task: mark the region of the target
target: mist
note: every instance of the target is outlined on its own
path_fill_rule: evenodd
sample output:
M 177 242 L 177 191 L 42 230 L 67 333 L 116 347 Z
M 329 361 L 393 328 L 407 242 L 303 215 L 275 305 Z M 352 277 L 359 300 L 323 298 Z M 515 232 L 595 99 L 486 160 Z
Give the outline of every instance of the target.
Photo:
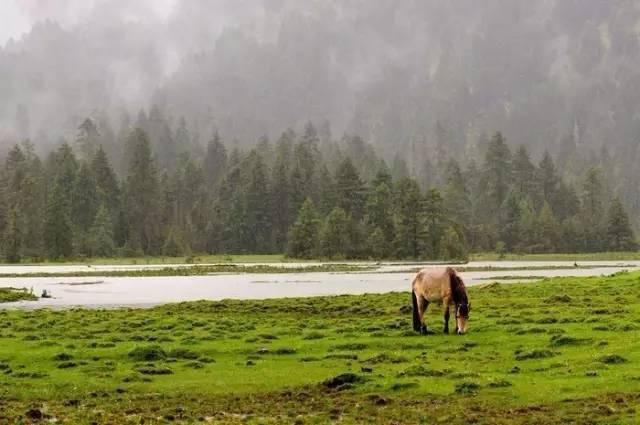
M 38 147 L 52 146 L 62 138 L 73 138 L 79 124 L 87 116 L 106 116 L 117 130 L 124 115 L 132 116 L 155 105 L 176 122 L 182 116 L 205 140 L 215 131 L 242 144 L 254 144 L 263 134 L 273 138 L 289 127 L 299 128 L 309 121 L 330 126 L 332 134 L 356 133 L 388 153 L 433 140 L 436 123 L 445 123 L 458 147 L 473 146 L 485 134 L 499 129 L 510 139 L 538 149 L 558 147 L 563 138 L 571 137 L 578 146 L 622 145 L 636 139 L 640 84 L 635 71 L 640 63 L 637 32 L 640 12 L 631 2 L 569 1 L 512 2 L 492 0 L 459 2 L 366 0 L 327 1 L 259 0 L 178 1 L 68 0 L 59 2 L 15 1 L 2 4 L 3 25 L 0 55 L 0 141 L 4 147 L 29 137 Z

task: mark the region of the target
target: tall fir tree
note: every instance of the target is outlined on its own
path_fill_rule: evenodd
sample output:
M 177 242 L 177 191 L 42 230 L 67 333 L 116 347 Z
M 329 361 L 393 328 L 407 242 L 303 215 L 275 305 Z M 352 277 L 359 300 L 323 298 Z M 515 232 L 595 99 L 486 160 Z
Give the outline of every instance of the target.
M 318 217 L 313 201 L 308 197 L 304 202 L 296 219 L 290 231 L 288 249 L 287 253 L 290 257 L 297 258 L 312 258 L 317 255 L 319 238 L 320 227 L 321 223 Z
M 609 208 L 607 216 L 607 231 L 606 235 L 607 245 L 607 249 L 613 251 L 635 251 L 638 247 L 633 230 L 630 224 L 628 216 L 619 198 L 614 198 Z
M 111 214 L 107 208 L 102 204 L 97 211 L 94 221 L 90 230 L 91 255 L 101 257 L 109 257 L 113 256 L 115 248 L 113 233 L 113 227 L 111 219 Z
M 146 133 L 141 129 L 137 128 L 130 134 L 129 139 L 132 155 L 129 161 L 128 175 L 126 179 L 125 202 L 125 209 L 127 216 L 128 237 L 127 244 L 134 251 L 140 251 L 149 256 L 160 252 L 162 237 L 159 226 L 159 198 L 160 192 L 158 174 L 152 155 L 150 143 Z
M 410 178 L 404 178 L 398 181 L 397 186 L 395 206 L 395 233 L 394 244 L 397 258 L 411 258 L 415 259 L 419 257 L 422 251 L 423 222 L 422 201 L 422 197 L 419 186 L 415 180 Z
M 54 260 L 71 257 L 73 249 L 73 230 L 71 222 L 70 209 L 69 188 L 65 187 L 65 179 L 61 177 L 54 184 L 51 192 L 48 197 L 45 220 L 44 232 L 44 236 L 48 257 Z
M 320 237 L 320 244 L 321 254 L 328 258 L 344 258 L 349 248 L 349 220 L 344 210 L 340 207 L 336 207 L 328 215 L 323 225 Z
M 349 215 L 356 219 L 362 218 L 364 212 L 364 208 L 366 200 L 366 192 L 364 184 L 360 178 L 358 172 L 350 158 L 346 158 L 339 166 L 336 172 L 335 178 L 336 198 L 336 204 L 341 208 Z
M 228 158 L 227 149 L 221 141 L 219 134 L 215 132 L 212 139 L 208 142 L 203 164 L 203 167 L 207 185 L 213 188 L 217 188 L 221 182 L 228 169 Z

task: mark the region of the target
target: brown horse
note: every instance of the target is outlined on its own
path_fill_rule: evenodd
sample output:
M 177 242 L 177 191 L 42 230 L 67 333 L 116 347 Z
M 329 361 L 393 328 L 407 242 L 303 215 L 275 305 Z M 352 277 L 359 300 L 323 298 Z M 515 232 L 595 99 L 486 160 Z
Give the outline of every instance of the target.
M 424 322 L 424 318 L 428 305 L 432 302 L 441 302 L 444 310 L 444 334 L 449 332 L 448 325 L 450 316 L 449 307 L 455 305 L 456 330 L 457 334 L 464 334 L 467 330 L 467 324 L 471 307 L 467 295 L 464 283 L 461 278 L 452 267 L 444 268 L 425 268 L 418 272 L 412 283 L 413 327 L 415 331 L 425 334 L 429 333 Z

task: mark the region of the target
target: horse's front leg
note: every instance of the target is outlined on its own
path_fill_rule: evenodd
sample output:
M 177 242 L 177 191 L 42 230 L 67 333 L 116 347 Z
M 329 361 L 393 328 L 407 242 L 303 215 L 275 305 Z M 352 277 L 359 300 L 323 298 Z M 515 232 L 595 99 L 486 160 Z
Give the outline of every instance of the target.
M 444 305 L 444 333 L 447 334 L 449 333 L 449 324 L 450 314 L 449 303 L 445 302 Z

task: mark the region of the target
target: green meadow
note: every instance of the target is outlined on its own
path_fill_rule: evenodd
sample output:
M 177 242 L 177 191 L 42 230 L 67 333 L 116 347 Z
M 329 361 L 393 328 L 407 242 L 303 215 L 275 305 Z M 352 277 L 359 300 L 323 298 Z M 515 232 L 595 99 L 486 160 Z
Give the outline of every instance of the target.
M 194 302 L 168 305 L 150 309 L 72 310 L 0 310 L 0 423 L 29 423 L 33 422 L 137 424 L 142 423 L 315 424 L 336 423 L 430 424 L 435 423 L 461 424 L 590 423 L 630 424 L 640 422 L 640 274 L 621 273 L 609 278 L 558 278 L 513 285 L 490 283 L 468 289 L 472 306 L 470 331 L 466 336 L 443 335 L 441 309 L 431 305 L 426 322 L 437 334 L 423 337 L 412 332 L 410 293 L 253 301 Z

